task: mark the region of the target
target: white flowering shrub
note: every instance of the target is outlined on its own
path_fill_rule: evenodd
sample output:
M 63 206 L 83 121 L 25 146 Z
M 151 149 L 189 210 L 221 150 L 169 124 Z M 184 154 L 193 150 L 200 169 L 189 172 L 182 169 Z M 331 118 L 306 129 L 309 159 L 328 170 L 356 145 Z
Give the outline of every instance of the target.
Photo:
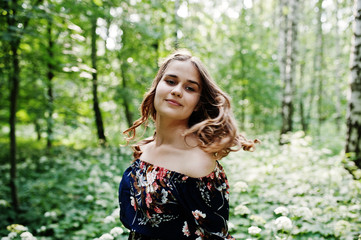
M 289 219 L 289 218 L 285 216 L 280 216 L 282 217 L 278 217 L 275 221 L 275 226 L 277 230 L 285 231 L 289 231 L 292 230 L 293 226 L 291 219 Z
M 255 152 L 241 152 L 233 153 L 221 162 L 225 168 L 230 184 L 230 221 L 235 226 L 230 230 L 232 235 L 238 239 L 341 239 L 350 240 L 357 239 L 361 233 L 361 182 L 354 181 L 342 165 L 342 153 L 343 143 L 328 137 L 323 144 L 320 140 L 316 141 L 300 132 L 286 136 L 289 144 L 278 146 L 278 134 L 270 134 L 262 136 L 258 136 L 262 142 L 257 148 Z M 262 230 L 255 235 L 257 228 Z
M 266 240 L 283 239 L 308 239 L 361 240 L 361 182 L 354 181 L 343 167 L 341 150 L 343 146 L 342 142 L 329 137 L 327 142 L 317 141 L 301 133 L 286 136 L 290 143 L 279 147 L 277 134 L 257 136 L 262 142 L 253 153 L 243 152 L 234 153 L 220 162 L 226 170 L 230 186 L 230 217 L 228 224 L 230 233 L 237 239 L 262 239 Z M 77 240 L 98 239 L 127 240 L 128 231 L 120 224 L 117 191 L 122 174 L 132 159 L 130 152 L 125 152 L 124 148 L 88 148 L 81 150 L 60 147 L 55 149 L 52 155 L 27 154 L 23 156 L 24 161 L 18 163 L 19 177 L 19 186 L 27 191 L 19 191 L 20 201 L 27 211 L 20 216 L 26 227 L 10 220 L 15 214 L 11 209 L 11 200 L 4 195 L 0 199 L 0 240 L 25 239 L 49 240 L 54 239 L 73 239 Z M 5 166 L 0 166 L 0 177 L 3 182 L 8 182 Z M 0 185 L 0 192 L 8 193 L 7 185 Z M 200 217 L 203 213 L 195 211 L 195 216 Z
M 27 229 L 20 229 L 24 234 L 18 233 L 16 238 L 12 235 L 8 236 L 9 232 L 5 227 L 11 224 L 11 207 L 6 206 L 10 199 L 3 199 L 0 203 L 0 239 L 5 236 L 5 239 L 32 239 L 32 234 L 38 239 L 72 239 L 81 240 L 98 238 L 107 239 L 111 236 L 113 240 L 127 239 L 127 234 L 119 219 L 118 196 L 118 187 L 123 172 L 131 160 L 131 154 L 120 147 L 108 147 L 104 148 L 89 148 L 81 150 L 72 150 L 68 148 L 54 149 L 54 154 L 27 160 L 18 164 L 19 172 L 19 183 L 26 191 L 19 191 L 19 197 L 22 205 L 31 206 L 28 213 L 22 215 L 21 221 L 26 223 Z
M 236 205 L 234 212 L 234 214 L 239 215 L 246 215 L 251 213 L 247 206 L 246 206 L 242 204 L 241 204 L 237 206 Z
M 120 227 L 113 227 L 115 228 L 111 229 L 110 234 L 115 237 L 116 237 L 124 233 L 124 230 Z
M 280 214 L 285 216 L 289 214 L 289 210 L 285 207 L 281 206 L 282 207 L 277 207 L 274 211 L 275 214 Z
M 248 233 L 251 235 L 256 235 L 260 233 L 261 231 L 262 230 L 258 227 L 256 226 L 252 226 L 248 228 Z
M 37 239 L 32 233 L 28 231 L 28 228 L 20 224 L 12 224 L 6 227 L 9 232 L 8 235 L 1 238 L 1 240 L 37 240 Z

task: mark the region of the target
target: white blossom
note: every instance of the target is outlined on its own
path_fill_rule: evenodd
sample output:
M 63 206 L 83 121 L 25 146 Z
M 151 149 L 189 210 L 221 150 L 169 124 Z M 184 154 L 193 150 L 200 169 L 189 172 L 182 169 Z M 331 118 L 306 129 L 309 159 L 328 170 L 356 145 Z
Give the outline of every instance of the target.
M 16 224 L 16 227 L 15 225 L 14 230 L 19 232 L 28 231 L 28 228 L 22 225 L 18 224 Z
M 100 240 L 113 240 L 114 238 L 111 234 L 107 233 L 103 234 L 99 239 Z
M 286 240 L 286 237 L 283 237 L 275 236 L 275 239 L 278 240 Z
M 284 230 L 288 231 L 292 229 L 293 225 L 292 226 L 292 222 L 288 217 L 282 216 L 280 217 L 278 217 L 275 221 L 276 229 L 279 230 Z
M 258 227 L 256 226 L 252 226 L 248 228 L 248 233 L 251 235 L 255 235 L 260 233 L 261 231 L 262 230 Z
M 0 199 L 0 206 L 4 206 L 5 207 L 9 205 L 9 204 L 6 200 Z
M 50 218 L 56 218 L 57 217 L 57 213 L 55 211 L 51 211 L 49 212 L 45 212 L 44 216 Z
M 277 207 L 274 211 L 275 214 L 282 214 L 284 216 L 288 214 L 289 212 L 289 211 L 286 207 L 280 206 L 281 207 Z
M 23 232 L 20 236 L 22 240 L 36 240 L 36 238 L 29 232 Z
M 117 219 L 118 217 L 119 219 L 120 209 L 119 207 L 117 208 L 112 212 L 111 216 L 112 216 Z
M 351 230 L 351 225 L 348 221 L 342 220 L 335 222 L 334 231 L 336 236 L 339 237 L 345 234 L 350 232 Z
M 258 215 L 252 215 L 248 218 L 253 221 L 255 225 L 262 225 L 266 224 L 266 220 L 262 217 Z
M 250 210 L 245 205 L 241 204 L 239 205 L 235 208 L 235 214 L 242 215 L 250 214 Z
M 110 232 L 110 234 L 114 236 L 115 237 L 119 235 L 123 234 L 124 230 L 120 227 L 114 227 Z
M 307 207 L 302 207 L 294 209 L 293 214 L 298 217 L 302 217 L 306 219 L 308 219 L 312 218 L 312 214 L 313 215 L 311 210 Z
M 106 201 L 102 199 L 98 199 L 98 201 L 97 199 L 95 203 L 98 205 L 103 206 L 101 207 L 106 207 L 107 205 L 107 201 Z
M 91 195 L 87 195 L 85 199 L 85 201 L 90 202 L 94 200 L 94 197 Z
M 228 224 L 228 229 L 231 230 L 235 229 L 235 224 L 231 223 L 233 222 L 228 222 L 227 226 Z
M 246 192 L 248 190 L 248 186 L 246 182 L 240 181 L 239 180 L 236 184 L 235 182 L 234 189 L 237 192 Z
M 115 222 L 115 218 L 112 216 L 108 216 L 102 221 L 105 223 L 110 223 Z
M 16 237 L 17 235 L 17 233 L 15 232 L 10 232 L 8 235 L 9 239 L 12 239 Z

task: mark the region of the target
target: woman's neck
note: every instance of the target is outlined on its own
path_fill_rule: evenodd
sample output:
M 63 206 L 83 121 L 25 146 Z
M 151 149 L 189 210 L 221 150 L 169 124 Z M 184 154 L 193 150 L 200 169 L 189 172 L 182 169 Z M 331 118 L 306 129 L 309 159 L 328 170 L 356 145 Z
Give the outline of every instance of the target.
M 179 149 L 187 149 L 190 147 L 188 141 L 188 136 L 187 139 L 187 143 L 186 141 L 183 134 L 188 127 L 187 122 L 183 121 L 166 120 L 164 119 L 158 118 L 155 125 L 156 125 L 155 146 L 158 147 L 163 145 L 164 146 L 168 146 L 173 147 Z

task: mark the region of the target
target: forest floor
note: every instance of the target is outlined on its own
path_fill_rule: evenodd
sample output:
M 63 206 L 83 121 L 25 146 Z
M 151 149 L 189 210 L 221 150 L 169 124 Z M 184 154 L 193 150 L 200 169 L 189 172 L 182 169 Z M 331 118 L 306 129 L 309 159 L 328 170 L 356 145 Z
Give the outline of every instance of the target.
M 342 143 L 335 138 L 315 139 L 298 132 L 289 136 L 289 144 L 279 146 L 276 133 L 259 136 L 262 142 L 254 152 L 243 152 L 232 153 L 220 162 L 225 168 L 231 186 L 230 199 L 230 218 L 229 223 L 230 233 L 238 239 L 361 239 L 361 181 L 354 181 L 343 167 Z M 10 192 L 6 183 L 9 181 L 9 166 L 1 155 L 0 178 L 2 183 L 0 187 L 0 236 L 3 240 L 12 239 L 21 239 L 31 235 L 39 239 L 127 239 L 127 231 L 118 220 L 118 206 L 117 191 L 121 176 L 131 159 L 129 150 L 117 147 L 75 149 L 67 147 L 55 147 L 51 154 L 25 147 L 20 153 L 18 181 L 21 212 L 16 215 L 10 208 Z

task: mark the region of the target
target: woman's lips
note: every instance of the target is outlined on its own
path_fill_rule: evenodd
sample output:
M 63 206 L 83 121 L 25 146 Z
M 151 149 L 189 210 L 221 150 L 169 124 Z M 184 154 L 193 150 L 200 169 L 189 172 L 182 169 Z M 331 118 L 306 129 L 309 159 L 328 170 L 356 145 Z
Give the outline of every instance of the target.
M 177 106 L 182 106 L 180 103 L 174 100 L 168 99 L 166 99 L 167 102 L 172 105 Z

